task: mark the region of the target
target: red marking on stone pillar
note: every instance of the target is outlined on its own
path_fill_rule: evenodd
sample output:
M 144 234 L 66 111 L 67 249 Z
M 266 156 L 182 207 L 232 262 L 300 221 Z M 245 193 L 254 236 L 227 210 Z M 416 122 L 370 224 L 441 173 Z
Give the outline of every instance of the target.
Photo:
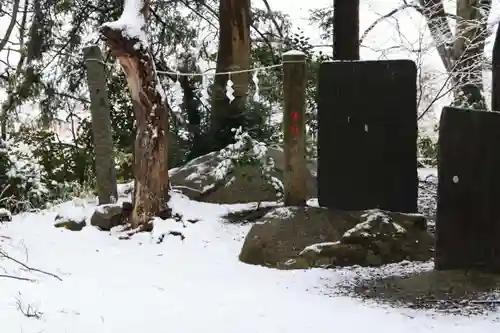
M 295 123 L 293 123 L 291 128 L 291 132 L 293 135 L 297 135 L 298 131 L 298 124 L 297 126 L 298 119 L 299 117 L 298 112 L 293 112 L 291 115 L 291 120 Z

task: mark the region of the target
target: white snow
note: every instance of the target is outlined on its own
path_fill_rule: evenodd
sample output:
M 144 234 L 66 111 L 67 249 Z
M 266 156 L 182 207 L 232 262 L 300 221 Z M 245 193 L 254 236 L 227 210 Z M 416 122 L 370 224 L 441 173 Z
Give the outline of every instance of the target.
M 363 214 L 362 217 L 365 218 L 365 221 L 357 224 L 356 226 L 346 231 L 342 237 L 346 238 L 350 237 L 352 233 L 363 230 L 368 230 L 366 231 L 372 230 L 372 222 L 378 219 L 380 219 L 381 222 L 385 223 L 389 223 L 390 221 L 389 216 L 380 210 L 378 209 L 371 209 L 373 210 L 368 210 L 367 213 Z
M 107 22 L 102 25 L 104 27 L 108 27 L 114 30 L 121 30 L 124 36 L 128 37 L 132 39 L 137 39 L 142 45 L 145 49 L 148 46 L 147 37 L 145 29 L 146 25 L 145 20 L 141 12 L 142 4 L 142 0 L 125 0 L 123 12 L 118 20 L 113 22 Z
M 301 51 L 297 50 L 290 50 L 288 51 L 283 53 L 283 56 L 296 56 L 305 55 L 305 53 Z
M 340 241 L 335 241 L 337 242 L 326 242 L 314 244 L 306 247 L 299 253 L 299 255 L 303 255 L 304 254 L 310 252 L 320 253 L 323 249 L 328 247 L 340 244 Z
M 121 207 L 121 205 L 117 204 L 104 204 L 96 207 L 95 211 L 101 214 L 107 214 L 110 209 L 110 208 L 115 207 Z
M 420 181 L 423 181 L 431 179 L 437 179 L 437 168 L 419 168 L 418 171 L 418 176 Z
M 0 216 L 3 217 L 12 218 L 11 212 L 8 210 L 4 208 L 0 208 Z
M 0 256 L 1 274 L 9 274 L 37 280 L 30 282 L 0 277 L 0 327 L 2 332 L 99 333 L 161 333 L 168 332 L 191 333 L 205 332 L 230 333 L 285 333 L 323 332 L 418 333 L 422 332 L 461 333 L 495 332 L 500 328 L 499 316 L 494 314 L 472 317 L 453 316 L 435 312 L 393 308 L 346 297 L 335 296 L 335 287 L 342 281 L 361 276 L 374 269 L 312 270 L 281 271 L 240 263 L 237 258 L 244 238 L 250 227 L 221 223 L 220 216 L 229 212 L 251 207 L 256 204 L 220 205 L 194 202 L 174 193 L 171 205 L 184 219 L 198 222 L 155 221 L 154 233 L 141 233 L 128 240 L 120 240 L 118 231 L 101 232 L 89 225 L 79 233 L 53 227 L 55 215 L 81 214 L 82 219 L 91 215 L 95 208 L 94 203 L 68 202 L 37 214 L 29 213 L 13 216 L 13 221 L 0 226 L 0 250 L 32 267 L 57 274 L 63 281 L 36 272 L 23 270 L 16 264 Z M 397 274 L 403 274 L 405 269 L 429 269 L 428 263 L 417 266 L 388 265 L 384 270 Z M 182 232 L 186 239 L 167 233 L 170 231 Z M 20 312 L 29 312 L 36 317 L 28 318 Z M 161 237 L 164 242 L 156 244 Z
M 394 228 L 395 228 L 397 233 L 403 234 L 406 233 L 406 229 L 397 223 L 393 222 L 392 224 Z
M 290 207 L 279 207 L 272 210 L 265 215 L 265 219 L 287 219 L 292 218 L 295 214 L 294 209 Z
M 321 207 L 319 206 L 319 202 L 318 198 L 312 198 L 308 199 L 306 203 L 308 205 L 306 206 L 315 207 Z

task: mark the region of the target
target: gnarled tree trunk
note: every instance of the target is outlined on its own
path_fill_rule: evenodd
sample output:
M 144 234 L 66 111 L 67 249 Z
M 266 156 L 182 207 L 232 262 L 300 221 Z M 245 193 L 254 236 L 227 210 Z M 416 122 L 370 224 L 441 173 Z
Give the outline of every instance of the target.
M 250 0 L 220 0 L 219 5 L 219 45 L 216 69 L 217 72 L 225 72 L 239 70 L 244 70 L 249 68 L 250 45 Z M 235 100 L 230 103 L 229 99 L 226 96 L 225 91 L 228 75 L 219 75 L 215 77 L 215 82 L 212 93 L 212 109 L 211 126 L 215 149 L 223 148 L 232 142 L 233 136 L 231 129 L 241 126 L 244 115 L 246 98 L 248 91 L 249 77 L 249 73 L 239 73 L 230 76 L 234 84 L 233 88 Z
M 137 130 L 134 151 L 134 172 L 135 180 L 134 203 L 131 219 L 132 228 L 142 227 L 143 229 L 152 226 L 150 222 L 153 217 L 164 210 L 168 199 L 169 180 L 167 163 L 168 149 L 168 114 L 170 108 L 166 100 L 165 94 L 160 85 L 153 59 L 150 53 L 146 39 L 146 24 L 149 13 L 149 0 L 125 0 L 124 14 L 137 10 L 138 22 L 131 22 L 129 17 L 121 18 L 117 21 L 105 24 L 101 28 L 101 33 L 114 56 L 116 56 L 126 76 L 134 108 Z

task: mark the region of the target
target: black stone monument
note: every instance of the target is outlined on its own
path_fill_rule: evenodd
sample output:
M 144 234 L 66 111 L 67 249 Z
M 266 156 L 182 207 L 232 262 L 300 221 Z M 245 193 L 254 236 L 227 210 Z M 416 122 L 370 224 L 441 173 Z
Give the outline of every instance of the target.
M 410 213 L 417 212 L 418 178 L 417 173 L 417 101 L 416 92 L 417 70 L 414 62 L 409 60 L 391 60 L 387 61 L 336 61 L 323 63 L 320 68 L 318 87 L 318 118 L 319 122 L 318 145 L 318 194 L 320 206 L 345 210 L 359 210 L 377 208 L 393 211 Z

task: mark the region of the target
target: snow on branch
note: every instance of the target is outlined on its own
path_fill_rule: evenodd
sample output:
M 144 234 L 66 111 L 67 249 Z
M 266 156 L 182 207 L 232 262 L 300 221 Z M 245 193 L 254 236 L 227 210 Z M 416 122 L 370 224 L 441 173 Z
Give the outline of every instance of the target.
M 119 62 L 125 73 L 131 94 L 133 100 L 142 104 L 148 109 L 151 104 L 156 104 L 150 93 L 148 93 L 149 88 L 143 85 L 149 82 L 153 84 L 153 89 L 160 98 L 160 101 L 163 105 L 166 101 L 165 92 L 159 83 L 154 62 L 149 54 L 147 38 L 147 24 L 146 20 L 148 15 L 149 0 L 125 0 L 124 7 L 122 14 L 117 21 L 104 23 L 101 27 L 100 31 L 109 47 L 112 54 L 117 57 Z
M 132 40 L 136 40 L 141 43 L 145 50 L 148 46 L 146 30 L 147 25 L 146 24 L 145 16 L 147 16 L 147 3 L 142 0 L 125 0 L 123 12 L 118 20 L 113 22 L 107 22 L 102 25 L 101 29 L 109 28 L 109 29 L 122 32 L 123 37 Z

